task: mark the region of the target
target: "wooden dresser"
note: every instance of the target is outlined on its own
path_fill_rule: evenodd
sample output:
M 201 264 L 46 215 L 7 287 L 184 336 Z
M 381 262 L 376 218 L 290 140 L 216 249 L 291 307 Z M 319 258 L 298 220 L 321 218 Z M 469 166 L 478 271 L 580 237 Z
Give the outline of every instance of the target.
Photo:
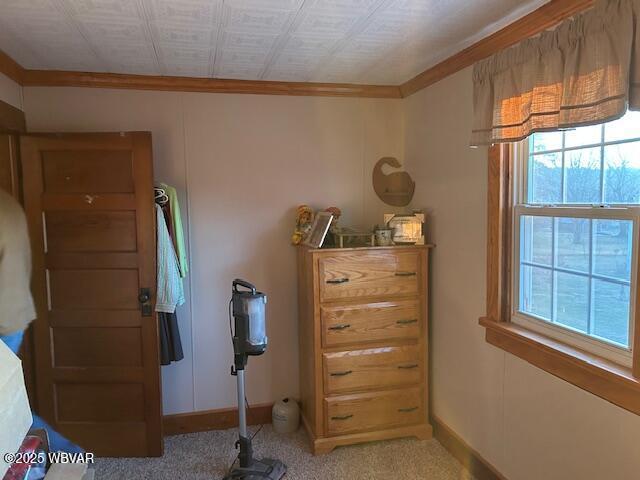
M 337 446 L 369 441 L 411 436 L 423 439 L 431 437 L 432 429 L 428 422 L 427 356 L 427 279 L 429 246 L 398 246 L 342 249 L 312 249 L 300 247 L 298 253 L 298 275 L 300 386 L 303 422 L 311 440 L 314 454 L 327 453 Z

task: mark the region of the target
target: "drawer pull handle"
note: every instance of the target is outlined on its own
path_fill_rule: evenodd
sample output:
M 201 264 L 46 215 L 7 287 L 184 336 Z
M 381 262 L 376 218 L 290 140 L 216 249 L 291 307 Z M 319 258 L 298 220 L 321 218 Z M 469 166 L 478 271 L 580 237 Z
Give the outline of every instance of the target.
M 398 369 L 411 369 L 416 368 L 420 365 L 416 364 L 410 364 L 406 365 L 400 365 L 399 364 Z
M 415 272 L 395 272 L 395 276 L 404 277 L 415 276 L 418 274 Z
M 354 416 L 351 414 L 347 414 L 349 415 L 333 416 L 330 418 L 333 420 L 346 420 L 351 418 Z
M 343 330 L 348 328 L 352 325 L 348 324 L 338 324 L 340 325 L 336 325 L 328 327 L 329 330 Z
M 353 373 L 352 370 L 345 370 L 347 371 L 334 372 L 330 373 L 330 376 L 345 376 L 350 374 Z
M 412 407 L 406 408 L 400 408 L 399 407 L 398 412 L 403 413 L 407 413 L 412 412 L 418 409 L 418 407 L 416 406 Z
M 349 282 L 349 278 L 345 277 L 341 278 L 328 280 L 325 282 L 328 284 L 340 284 L 344 283 Z
M 419 321 L 416 319 L 402 319 L 395 322 L 400 325 L 404 325 L 409 324 L 416 323 Z

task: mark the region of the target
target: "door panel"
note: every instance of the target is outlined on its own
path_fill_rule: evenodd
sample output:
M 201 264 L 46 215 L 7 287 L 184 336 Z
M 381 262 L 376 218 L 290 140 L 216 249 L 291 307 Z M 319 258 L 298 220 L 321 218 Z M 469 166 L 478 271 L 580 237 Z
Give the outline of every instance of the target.
M 102 384 L 98 383 L 85 384 L 61 383 L 56 386 L 56 401 L 58 405 L 58 418 L 63 421 L 88 422 L 94 421 L 103 422 L 134 421 L 144 421 L 144 394 L 141 384 Z
M 56 212 L 48 212 L 45 217 L 46 227 L 46 239 L 48 248 L 53 251 L 60 252 L 108 251 L 117 252 L 136 252 L 136 220 L 134 211 L 110 211 L 98 212 L 58 211 Z
M 53 364 L 58 367 L 94 367 L 117 366 L 142 366 L 142 357 L 141 350 L 142 342 L 140 328 L 96 327 L 53 328 Z
M 77 270 L 49 270 L 49 298 L 51 310 L 115 309 L 120 310 L 135 310 L 140 307 L 137 299 L 139 287 L 138 274 L 137 270 L 129 269 L 95 269 Z
M 30 228 L 34 267 L 34 291 L 38 313 L 35 328 L 38 410 L 59 431 L 97 455 L 124 456 L 150 456 L 162 454 L 160 373 L 156 316 L 142 316 L 138 296 L 141 288 L 147 288 L 155 295 L 155 242 L 151 140 L 149 133 L 136 132 L 124 134 L 77 134 L 31 135 L 20 138 L 25 206 Z
M 42 164 L 45 193 L 111 193 L 134 192 L 134 185 L 131 152 L 124 150 L 80 150 L 42 151 Z

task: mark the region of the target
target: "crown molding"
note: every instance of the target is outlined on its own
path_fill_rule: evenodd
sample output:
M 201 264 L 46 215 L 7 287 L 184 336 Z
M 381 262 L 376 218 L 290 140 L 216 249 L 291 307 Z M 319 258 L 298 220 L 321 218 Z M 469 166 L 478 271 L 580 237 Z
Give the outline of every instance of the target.
M 0 73 L 2 73 L 20 85 L 23 85 L 23 80 L 25 69 L 9 56 L 0 49 Z
M 556 25 L 563 20 L 592 7 L 596 0 L 552 0 L 541 7 L 457 53 L 400 85 L 371 85 L 336 83 L 289 82 L 141 75 L 88 72 L 25 69 L 0 50 L 0 71 L 22 86 L 60 86 L 172 91 L 249 94 L 383 98 L 401 98 L 409 96 L 438 81 L 524 39 Z
M 312 96 L 362 97 L 377 98 L 401 98 L 399 86 L 326 83 L 263 81 L 185 77 L 119 74 L 107 73 L 79 72 L 43 70 L 25 70 L 22 86 L 66 86 L 150 90 L 225 93 Z
M 522 40 L 533 36 L 556 25 L 562 21 L 583 11 L 593 6 L 596 0 L 552 0 L 539 8 L 501 29 L 495 33 L 486 37 L 434 66 L 427 69 L 413 78 L 399 86 L 403 98 L 407 97 L 438 81 L 504 49 L 513 45 Z

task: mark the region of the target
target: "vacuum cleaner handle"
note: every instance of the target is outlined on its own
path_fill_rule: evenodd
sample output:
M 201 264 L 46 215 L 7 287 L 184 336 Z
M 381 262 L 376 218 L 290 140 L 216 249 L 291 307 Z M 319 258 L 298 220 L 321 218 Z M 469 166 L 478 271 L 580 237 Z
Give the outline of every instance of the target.
M 234 279 L 232 283 L 232 287 L 234 292 L 238 292 L 238 285 L 239 285 L 248 289 L 252 291 L 250 292 L 255 295 L 256 293 L 256 287 L 252 284 L 244 280 L 240 279 Z

